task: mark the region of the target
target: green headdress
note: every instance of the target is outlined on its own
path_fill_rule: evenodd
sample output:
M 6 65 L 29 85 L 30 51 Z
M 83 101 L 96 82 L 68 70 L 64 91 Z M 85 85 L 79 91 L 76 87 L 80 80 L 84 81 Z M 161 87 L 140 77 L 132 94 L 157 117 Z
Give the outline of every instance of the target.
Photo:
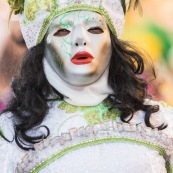
M 124 24 L 126 11 L 132 6 L 133 6 L 135 10 L 137 6 L 140 7 L 140 0 L 8 0 L 9 4 L 14 12 L 15 14 L 19 14 L 22 33 L 28 48 L 30 48 L 40 43 L 44 37 L 50 24 L 55 18 L 61 14 L 72 11 L 79 10 L 84 10 L 93 11 L 99 13 L 104 16 L 109 27 L 114 35 L 120 38 L 122 33 Z

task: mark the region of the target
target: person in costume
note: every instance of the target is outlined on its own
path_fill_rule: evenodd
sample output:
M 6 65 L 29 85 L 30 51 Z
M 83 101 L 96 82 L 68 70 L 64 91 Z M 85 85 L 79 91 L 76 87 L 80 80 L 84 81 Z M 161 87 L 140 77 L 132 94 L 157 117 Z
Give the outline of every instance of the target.
M 147 83 L 140 76 L 144 70 L 144 63 L 140 54 L 128 43 L 120 40 L 124 22 L 124 16 L 129 2 L 117 0 L 65 0 L 61 1 L 45 0 L 36 0 L 15 1 L 9 0 L 10 5 L 15 12 L 20 14 L 21 29 L 29 51 L 24 59 L 20 75 L 13 80 L 12 86 L 14 97 L 0 118 L 1 135 L 0 146 L 0 160 L 1 172 L 27 172 L 34 173 L 39 172 L 44 173 L 53 172 L 69 173 L 89 172 L 112 173 L 116 172 L 129 173 L 172 173 L 173 130 L 173 110 L 160 103 L 147 99 L 146 87 Z

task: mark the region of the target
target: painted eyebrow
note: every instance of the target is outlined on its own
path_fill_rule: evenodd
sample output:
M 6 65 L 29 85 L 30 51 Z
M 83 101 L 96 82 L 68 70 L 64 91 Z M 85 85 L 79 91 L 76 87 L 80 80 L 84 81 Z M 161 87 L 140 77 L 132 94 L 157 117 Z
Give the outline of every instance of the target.
M 97 23 L 102 25 L 103 26 L 104 26 L 104 22 L 99 18 L 96 18 L 96 20 L 91 17 L 90 19 L 90 17 L 86 19 L 83 21 L 85 24 L 94 24 L 92 23 L 96 24 Z M 67 28 L 65 27 L 58 22 L 59 23 L 53 23 L 53 27 L 52 25 L 50 29 L 52 30 L 62 28 Z M 68 23 L 68 26 L 73 26 L 74 24 L 73 20 L 65 20 L 68 21 L 69 25 Z M 89 23 L 88 21 L 89 19 Z
M 60 29 L 67 29 L 59 24 L 56 24 L 54 25 L 49 28 L 49 32 L 56 32 Z
M 93 18 L 89 19 L 89 18 L 84 21 L 86 24 L 94 23 L 98 23 L 103 25 L 104 27 L 104 22 L 99 18 L 98 17 L 95 21 Z M 88 23 L 88 21 L 89 21 L 89 22 Z
M 55 24 L 49 28 L 52 30 L 57 29 L 57 28 L 61 28 L 61 25 L 59 24 Z

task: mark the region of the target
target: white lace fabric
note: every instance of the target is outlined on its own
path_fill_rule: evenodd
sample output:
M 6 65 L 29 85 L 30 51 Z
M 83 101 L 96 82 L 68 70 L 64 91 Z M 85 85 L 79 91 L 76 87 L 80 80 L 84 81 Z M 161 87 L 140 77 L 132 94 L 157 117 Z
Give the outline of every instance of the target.
M 137 173 L 141 172 L 146 173 L 166 173 L 165 160 L 156 150 L 140 145 L 127 142 L 117 142 L 113 143 L 104 143 L 100 144 L 77 149 L 70 152 L 64 155 L 47 166 L 39 171 L 42 173 L 53 173 L 57 172 L 66 173 L 82 173 L 80 172 L 89 173 L 93 173 L 97 172 L 102 173 L 111 173 L 115 172 L 122 173 Z M 81 112 L 69 113 L 65 113 L 65 111 L 58 108 L 58 102 L 54 102 L 52 107 L 51 107 L 47 116 L 42 124 L 47 126 L 50 130 L 52 138 L 56 136 L 63 132 L 67 132 L 70 128 L 74 127 L 79 128 L 82 126 L 86 126 L 87 124 L 86 120 L 80 116 Z M 10 143 L 6 142 L 4 139 L 0 139 L 0 167 L 2 173 L 15 173 L 18 162 L 20 164 L 23 158 L 28 152 L 21 149 L 14 143 L 16 142 Z M 173 110 L 165 108 L 160 105 L 161 108 L 159 112 L 155 114 L 167 123 L 168 123 L 168 127 L 162 131 L 173 138 Z M 9 130 L 12 125 L 10 116 L 2 115 L 0 118 L 0 125 L 4 135 L 12 135 L 12 130 Z M 144 114 L 142 111 L 138 111 L 132 120 L 132 123 L 139 124 L 139 123 L 144 125 Z M 45 152 L 40 152 L 38 157 L 43 158 L 49 157 L 49 155 L 56 147 L 50 149 Z M 156 102 L 152 102 L 152 104 L 160 104 Z M 159 122 L 157 118 L 157 123 Z M 171 152 L 169 156 L 171 157 Z M 6 127 L 9 126 L 9 129 Z M 33 131 L 30 133 L 34 133 Z

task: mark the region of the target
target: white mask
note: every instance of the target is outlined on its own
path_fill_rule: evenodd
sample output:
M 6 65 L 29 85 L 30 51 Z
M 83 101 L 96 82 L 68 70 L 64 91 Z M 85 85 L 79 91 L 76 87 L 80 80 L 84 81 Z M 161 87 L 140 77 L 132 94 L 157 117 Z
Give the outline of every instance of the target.
M 61 79 L 73 86 L 83 86 L 91 84 L 95 82 L 100 78 L 107 68 L 109 64 L 112 52 L 110 36 L 109 30 L 106 23 L 104 18 L 99 14 L 94 12 L 86 11 L 75 11 L 60 15 L 53 21 L 49 28 L 47 32 L 46 39 L 46 47 L 45 56 L 51 66 Z

